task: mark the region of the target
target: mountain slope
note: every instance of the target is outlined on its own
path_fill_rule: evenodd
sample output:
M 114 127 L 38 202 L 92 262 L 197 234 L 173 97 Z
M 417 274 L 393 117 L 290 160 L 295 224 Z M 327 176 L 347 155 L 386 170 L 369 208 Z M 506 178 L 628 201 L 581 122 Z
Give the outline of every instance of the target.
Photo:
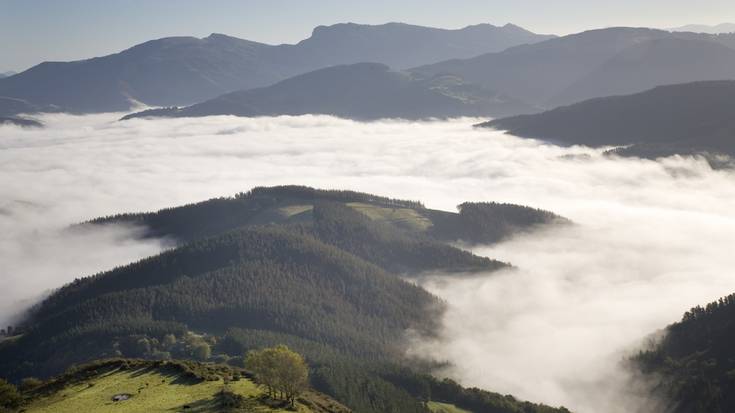
M 215 115 L 262 116 L 324 114 L 359 120 L 370 120 L 384 118 L 422 119 L 435 117 L 442 118 L 465 116 L 499 116 L 512 114 L 537 112 L 534 108 L 515 100 L 475 85 L 469 84 L 454 76 L 445 76 L 425 79 L 413 77 L 405 73 L 392 71 L 384 64 L 360 63 L 352 65 L 332 67 L 297 76 L 268 87 L 230 93 L 198 104 L 183 108 L 154 109 L 125 116 L 123 120 L 139 117 L 194 117 Z
M 10 98 L 4 97 L 0 97 L 0 116 L 10 117 L 19 114 L 29 114 L 43 112 L 53 112 L 57 110 L 55 107 L 47 106 L 45 107 L 36 105 L 21 99 Z
M 655 393 L 670 402 L 667 411 L 674 413 L 730 412 L 735 410 L 735 337 L 735 295 L 731 295 L 702 307 L 696 307 L 686 313 L 680 322 L 672 324 L 665 329 L 663 338 L 654 344 L 652 348 L 642 352 L 634 359 L 635 364 L 654 381 L 658 383 Z
M 22 115 L 41 113 L 42 112 L 50 113 L 59 111 L 58 107 L 48 105 L 44 106 L 35 105 L 21 99 L 9 98 L 0 96 L 0 125 L 5 124 L 11 124 L 26 127 L 39 127 L 43 126 L 41 122 L 23 117 Z
M 494 120 L 480 125 L 505 130 L 514 135 L 568 144 L 581 144 L 591 146 L 639 145 L 643 148 L 647 147 L 653 154 L 657 152 L 690 153 L 700 151 L 712 151 L 735 155 L 735 81 L 710 81 L 658 87 L 648 91 L 632 95 L 595 99 L 537 114 Z
M 416 68 L 411 70 L 426 75 L 449 73 L 461 76 L 469 82 L 478 83 L 534 105 L 554 107 L 554 98 L 617 56 L 641 59 L 640 52 L 651 46 L 643 46 L 648 42 L 666 39 L 698 40 L 732 46 L 731 37 L 689 33 L 675 33 L 652 29 L 623 27 L 594 30 L 557 38 L 534 44 L 514 47 L 498 53 L 491 53 L 464 60 L 456 59 Z M 712 60 L 704 60 L 680 69 L 679 80 L 686 81 L 709 80 L 711 76 L 701 76 L 699 70 L 706 67 L 706 74 L 721 71 L 727 73 L 729 62 L 718 58 Z M 647 89 L 658 85 L 644 82 L 628 72 L 622 72 L 617 79 L 619 90 L 632 90 L 629 84 L 639 88 Z M 653 68 L 666 66 L 665 60 L 645 60 L 640 63 Z M 691 53 L 691 57 L 684 54 L 681 59 L 692 59 L 699 56 L 697 48 L 685 47 L 680 51 Z M 578 93 L 572 96 L 576 99 L 587 99 L 595 96 L 588 93 Z M 661 53 L 662 57 L 670 58 L 674 52 Z M 648 58 L 656 58 L 659 54 L 653 53 Z M 637 68 L 632 60 L 629 67 Z M 714 53 L 705 57 L 718 57 Z M 683 42 L 681 46 L 691 46 Z
M 152 105 L 168 105 L 182 102 L 191 103 L 239 88 L 262 85 L 278 80 L 279 73 L 283 71 L 278 65 L 263 60 L 260 55 L 267 45 L 220 35 L 212 35 L 202 39 L 187 37 L 175 37 L 149 41 L 113 55 L 74 62 L 44 62 L 12 77 L 0 79 L 0 96 L 15 97 L 41 105 L 57 105 L 69 111 L 82 112 L 125 111 L 136 101 Z
M 452 57 L 464 57 L 547 39 L 511 25 L 500 28 L 489 25 L 473 26 L 458 30 L 446 30 L 399 24 L 372 26 L 349 24 L 317 28 L 311 37 L 295 45 L 273 46 L 214 33 L 206 38 L 180 37 L 164 38 L 143 43 L 116 54 L 73 62 L 44 62 L 21 73 L 0 80 L 0 96 L 23 99 L 38 105 L 55 105 L 72 112 L 127 111 L 138 102 L 152 106 L 187 105 L 203 101 L 228 92 L 265 86 L 302 73 L 338 64 L 350 64 L 370 60 L 398 67 L 428 63 Z
M 211 239 L 206 239 L 135 264 L 69 285 L 49 299 L 25 328 L 26 333 L 17 339 L 0 343 L 0 371 L 12 378 L 56 373 L 72 364 L 102 357 L 119 356 L 157 358 L 164 354 L 179 358 L 196 358 L 197 336 L 211 337 L 209 343 L 221 343 L 222 347 L 211 346 L 219 358 L 241 357 L 246 349 L 285 343 L 306 355 L 314 368 L 315 385 L 352 407 L 366 406 L 367 400 L 410 406 L 392 411 L 401 412 L 420 411 L 418 402 L 403 391 L 392 387 L 377 375 L 354 365 L 368 362 L 374 366 L 401 359 L 401 342 L 407 328 L 430 333 L 437 320 L 440 303 L 427 292 L 356 257 L 308 237 L 272 229 L 240 230 Z M 339 368 L 343 383 L 382 383 L 395 393 L 380 390 L 379 394 L 331 385 L 335 373 L 318 369 L 344 364 Z M 233 329 L 246 332 L 244 341 L 232 339 Z M 175 337 L 173 346 L 165 344 L 167 336 Z M 388 410 L 362 408 L 363 412 L 379 412 Z M 347 373 L 348 367 L 356 372 Z
M 735 50 L 711 41 L 672 38 L 654 40 L 631 46 L 593 70 L 551 100 L 552 106 L 559 106 L 596 97 L 630 94 L 644 91 L 656 86 L 710 80 L 735 80 Z

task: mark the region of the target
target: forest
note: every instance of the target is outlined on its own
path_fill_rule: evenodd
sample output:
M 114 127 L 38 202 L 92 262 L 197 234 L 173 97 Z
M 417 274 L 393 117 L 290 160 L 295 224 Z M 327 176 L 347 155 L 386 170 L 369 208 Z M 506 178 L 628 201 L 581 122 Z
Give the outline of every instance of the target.
M 244 366 L 246 352 L 283 344 L 303 355 L 310 366 L 311 385 L 360 413 L 427 412 L 426 401 L 436 399 L 479 412 L 550 412 L 558 410 L 432 378 L 430 374 L 437 365 L 404 357 L 406 331 L 428 336 L 437 332 L 444 304 L 422 288 L 404 280 L 402 276 L 441 271 L 452 274 L 508 268 L 509 264 L 478 256 L 453 246 L 452 242 L 494 242 L 521 230 L 569 222 L 549 212 L 501 204 L 463 204 L 457 213 L 429 210 L 417 202 L 395 200 L 346 191 L 322 191 L 301 187 L 259 188 L 236 196 L 145 214 L 128 214 L 94 220 L 81 226 L 127 223 L 148 227 L 145 236 L 166 237 L 177 240 L 177 246 L 156 256 L 75 281 L 59 289 L 33 309 L 12 340 L 0 342 L 0 370 L 11 380 L 58 375 L 71 365 L 102 358 L 188 359 Z
M 656 393 L 669 403 L 668 410 L 677 413 L 723 413 L 735 411 L 735 293 L 703 306 L 698 306 L 685 313 L 681 321 L 667 327 L 659 340 L 654 341 L 649 349 L 640 352 L 633 360 L 635 366 L 656 382 Z

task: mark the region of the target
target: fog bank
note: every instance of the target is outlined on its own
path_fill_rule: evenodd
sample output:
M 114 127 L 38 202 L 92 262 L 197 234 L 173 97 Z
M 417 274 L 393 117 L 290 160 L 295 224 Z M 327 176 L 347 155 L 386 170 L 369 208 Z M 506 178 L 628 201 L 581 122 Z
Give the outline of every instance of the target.
M 119 114 L 80 116 L 44 115 L 44 130 L 0 126 L 0 323 L 7 324 L 15 311 L 51 287 L 155 253 L 166 247 L 166 243 L 136 241 L 134 227 L 71 234 L 62 231 L 69 224 L 112 213 L 157 209 L 248 190 L 254 186 L 296 184 L 363 191 L 393 197 L 423 201 L 429 207 L 450 210 L 463 201 L 512 202 L 551 210 L 575 221 L 577 226 L 518 237 L 490 248 L 477 248 L 476 252 L 516 264 L 516 271 L 451 281 L 435 277 L 424 285 L 450 304 L 439 340 L 415 342 L 411 353 L 453 363 L 455 367 L 442 372 L 462 382 L 536 401 L 564 405 L 579 412 L 624 412 L 619 384 L 628 379 L 617 367 L 623 350 L 635 345 L 642 337 L 677 319 L 689 308 L 735 291 L 735 255 L 730 252 L 735 239 L 735 176 L 728 171 L 712 171 L 705 161 L 675 157 L 660 161 L 603 158 L 600 150 L 579 147 L 563 148 L 470 127 L 477 119 L 429 122 L 390 121 L 362 123 L 322 116 L 255 118 L 222 117 L 116 122 Z

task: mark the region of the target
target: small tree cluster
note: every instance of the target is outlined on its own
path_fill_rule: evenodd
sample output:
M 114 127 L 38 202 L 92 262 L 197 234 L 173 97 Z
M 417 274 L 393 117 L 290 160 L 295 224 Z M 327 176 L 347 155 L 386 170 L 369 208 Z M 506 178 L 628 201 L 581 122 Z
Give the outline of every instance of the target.
M 270 397 L 285 400 L 293 406 L 296 397 L 304 391 L 308 385 L 308 367 L 303 357 L 299 354 L 292 351 L 285 345 L 280 345 L 275 347 L 249 352 L 246 359 L 246 367 L 254 373 L 257 381 L 266 387 Z
M 0 412 L 6 409 L 10 410 L 19 407 L 22 401 L 22 398 L 17 389 L 14 385 L 0 378 Z

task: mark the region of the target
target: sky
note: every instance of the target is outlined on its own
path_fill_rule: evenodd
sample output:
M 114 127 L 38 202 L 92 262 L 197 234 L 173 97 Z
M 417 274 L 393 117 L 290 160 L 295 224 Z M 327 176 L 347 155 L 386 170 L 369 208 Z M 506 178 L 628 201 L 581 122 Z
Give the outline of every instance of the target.
M 394 21 L 445 28 L 460 28 L 470 24 L 487 23 L 498 25 L 513 23 L 539 33 L 569 34 L 592 28 L 619 26 L 675 27 L 687 24 L 715 24 L 735 20 L 735 8 L 730 0 L 619 0 L 615 1 L 573 0 L 349 0 L 211 0 L 206 1 L 186 0 L 64 0 L 0 0 L 0 71 L 21 71 L 43 61 L 75 60 L 113 53 L 150 39 L 178 35 L 203 37 L 215 32 L 267 43 L 294 43 L 309 36 L 314 27 L 349 21 L 358 23 L 377 24 Z

